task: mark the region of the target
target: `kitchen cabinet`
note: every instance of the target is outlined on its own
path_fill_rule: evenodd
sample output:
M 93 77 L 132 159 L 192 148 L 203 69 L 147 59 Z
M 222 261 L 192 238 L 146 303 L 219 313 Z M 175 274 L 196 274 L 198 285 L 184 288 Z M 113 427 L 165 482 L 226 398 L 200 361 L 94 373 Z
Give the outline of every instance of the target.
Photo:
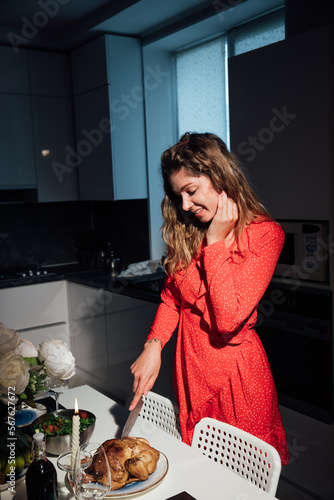
M 333 472 L 334 468 L 334 429 L 333 424 L 327 424 L 305 415 L 287 408 L 280 406 L 280 410 L 286 434 L 290 457 L 289 464 L 282 468 L 279 485 L 279 492 L 278 497 L 290 500 L 300 499 L 305 500 L 321 499 L 326 500 L 332 500 L 334 496 Z
M 73 353 L 76 359 L 76 367 L 78 375 L 83 378 L 86 382 L 124 402 L 132 386 L 133 378 L 130 371 L 130 366 L 141 352 L 155 315 L 157 304 L 105 290 L 68 282 L 70 325 Z M 172 372 L 172 344 L 167 344 L 162 353 L 162 366 L 161 371 L 154 387 L 154 391 L 173 399 Z
M 0 165 L 0 189 L 36 189 L 39 202 L 64 201 L 78 200 L 78 185 L 76 165 L 69 158 L 69 153 L 74 147 L 74 133 L 73 110 L 71 95 L 70 60 L 68 54 L 63 54 L 21 49 L 18 54 L 7 47 L 0 47 L 0 62 L 4 71 L 0 77 Z
M 31 90 L 35 155 L 38 191 L 38 202 L 71 201 L 78 200 L 78 189 L 77 166 L 73 161 L 69 160 L 69 151 L 73 150 L 75 145 L 74 134 L 73 108 L 71 94 L 70 58 L 68 54 L 54 53 L 42 51 L 29 51 L 30 86 Z
M 100 36 L 76 49 L 71 54 L 71 61 L 73 88 L 73 94 L 78 95 L 91 90 L 101 87 L 110 83 L 109 76 L 108 37 L 104 36 Z
M 76 361 L 76 373 L 90 384 L 98 388 L 106 390 L 109 381 L 108 370 L 107 336 L 106 337 L 104 296 L 102 290 L 69 282 L 68 285 L 68 299 L 71 339 L 72 351 Z
M 26 95 L 10 94 L 0 93 L 0 189 L 27 188 L 36 188 L 37 184 L 35 166 L 34 138 L 32 128 L 32 113 L 30 96 Z
M 141 353 L 155 316 L 158 305 L 147 301 L 117 294 L 118 293 L 106 292 L 110 298 L 107 302 L 106 307 L 106 325 L 108 348 L 109 384 L 109 391 L 121 401 L 125 401 L 128 394 L 132 390 L 133 377 L 130 371 L 130 366 Z M 157 393 L 174 400 L 172 369 L 173 360 L 172 343 L 166 345 L 162 352 L 162 363 L 160 372 L 153 389 Z
M 138 39 L 115 35 L 106 35 L 72 52 L 75 123 L 77 145 L 76 149 L 78 165 L 80 199 L 89 200 L 111 200 L 142 199 L 147 197 L 147 180 L 142 75 L 141 47 Z
M 287 219 L 328 220 L 330 216 L 330 197 L 333 190 L 331 183 L 331 163 L 333 156 L 332 125 L 333 103 L 331 96 L 331 79 L 330 30 L 326 27 L 299 35 L 282 41 L 229 59 L 229 87 L 231 150 L 236 153 L 243 164 L 258 195 L 263 203 L 276 218 Z
M 67 148 L 74 147 L 74 136 L 72 126 L 73 121 L 71 101 L 67 98 L 61 97 L 32 96 L 33 126 L 34 135 L 35 157 L 38 187 L 38 202 L 66 201 L 78 200 L 78 186 L 76 165 L 73 163 L 67 165 L 66 160 L 68 152 Z
M 28 61 L 28 50 L 19 50 L 16 54 L 12 47 L 0 46 L 0 65 L 1 69 L 0 80 L 0 93 L 23 94 L 29 95 L 30 91 L 30 87 Z
M 37 50 L 28 50 L 29 62 L 29 71 L 31 95 L 36 96 L 71 97 L 72 93 L 71 84 L 70 55 L 66 54 L 53 52 L 49 52 Z
M 14 287 L 0 290 L 0 314 L 1 320 L 7 327 L 18 331 L 21 337 L 32 342 L 37 349 L 42 341 L 55 338 L 62 339 L 70 348 L 70 341 L 68 323 L 67 290 L 65 281 L 56 281 L 58 282 L 45 283 Z

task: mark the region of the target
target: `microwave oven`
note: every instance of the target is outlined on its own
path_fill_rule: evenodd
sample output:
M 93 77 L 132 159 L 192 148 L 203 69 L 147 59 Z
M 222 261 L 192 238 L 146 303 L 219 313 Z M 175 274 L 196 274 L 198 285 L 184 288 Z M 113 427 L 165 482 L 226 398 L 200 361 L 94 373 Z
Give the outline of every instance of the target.
M 285 233 L 285 242 L 275 270 L 273 275 L 289 279 L 309 280 L 319 282 L 329 282 L 329 267 L 328 236 L 328 222 L 302 221 L 278 221 Z

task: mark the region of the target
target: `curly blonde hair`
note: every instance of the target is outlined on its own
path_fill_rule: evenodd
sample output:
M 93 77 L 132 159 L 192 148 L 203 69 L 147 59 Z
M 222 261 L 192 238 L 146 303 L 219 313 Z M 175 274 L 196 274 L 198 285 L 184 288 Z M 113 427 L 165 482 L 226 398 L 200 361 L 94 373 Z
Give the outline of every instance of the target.
M 174 275 L 178 270 L 187 268 L 192 260 L 197 254 L 201 243 L 205 236 L 209 223 L 204 224 L 187 212 L 182 211 L 182 200 L 174 193 L 170 184 L 170 176 L 184 167 L 188 174 L 194 177 L 205 175 L 210 179 L 214 188 L 219 192 L 223 191 L 237 204 L 238 212 L 238 219 L 234 228 L 234 236 L 238 246 L 241 251 L 240 243 L 241 235 L 245 227 L 251 223 L 273 218 L 259 201 L 257 197 L 251 188 L 246 177 L 238 163 L 237 159 L 227 148 L 224 142 L 217 136 L 211 133 L 185 133 L 178 143 L 165 151 L 161 158 L 161 167 L 164 184 L 165 197 L 162 202 L 162 213 L 164 221 L 162 229 L 162 236 L 167 245 L 167 255 L 165 261 L 165 267 L 168 275 Z

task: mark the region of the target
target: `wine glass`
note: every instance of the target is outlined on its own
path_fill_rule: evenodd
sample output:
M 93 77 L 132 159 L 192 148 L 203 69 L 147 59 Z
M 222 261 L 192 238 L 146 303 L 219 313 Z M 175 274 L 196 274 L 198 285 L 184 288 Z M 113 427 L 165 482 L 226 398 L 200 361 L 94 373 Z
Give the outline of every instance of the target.
M 111 490 L 111 475 L 108 460 L 104 449 L 102 445 L 98 443 L 91 442 L 79 446 L 76 455 L 73 471 L 70 473 L 73 485 L 73 491 L 76 499 L 80 500 L 97 499 L 103 499 Z M 82 453 L 91 455 L 92 463 L 84 470 L 81 464 Z
M 72 452 L 70 451 L 71 452 L 66 452 L 58 456 L 57 461 L 57 465 L 59 468 L 67 473 L 71 473 L 73 471 L 72 456 Z M 92 457 L 90 453 L 83 450 L 81 450 L 80 453 L 80 468 L 83 470 L 87 468 L 91 465 L 92 461 Z
M 55 378 L 47 377 L 44 382 L 45 388 L 45 392 L 50 395 L 54 397 L 55 401 L 56 411 L 60 410 L 59 409 L 59 398 L 60 394 L 65 392 L 68 390 L 69 386 L 69 380 L 63 380 Z

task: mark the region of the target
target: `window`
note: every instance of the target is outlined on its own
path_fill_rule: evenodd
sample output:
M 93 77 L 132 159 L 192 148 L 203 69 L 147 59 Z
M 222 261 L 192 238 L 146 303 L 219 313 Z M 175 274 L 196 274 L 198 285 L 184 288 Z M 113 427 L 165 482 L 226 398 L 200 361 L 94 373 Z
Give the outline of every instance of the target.
M 277 42 L 285 38 L 285 27 L 284 16 L 281 14 L 268 18 L 267 16 L 255 22 L 249 23 L 233 30 L 229 34 L 229 55 L 234 56 Z
M 281 40 L 285 38 L 284 19 L 284 14 L 277 14 L 273 16 L 267 16 L 234 29 L 218 38 L 179 52 L 175 54 L 178 128 L 179 137 L 186 131 L 199 132 L 211 132 L 221 137 L 229 147 L 228 100 L 228 84 L 227 57 L 238 55 Z
M 226 104 L 226 36 L 224 36 L 177 54 L 176 59 L 177 98 L 178 108 L 178 126 L 179 136 L 186 132 L 212 132 L 221 137 L 226 137 L 227 133 Z

